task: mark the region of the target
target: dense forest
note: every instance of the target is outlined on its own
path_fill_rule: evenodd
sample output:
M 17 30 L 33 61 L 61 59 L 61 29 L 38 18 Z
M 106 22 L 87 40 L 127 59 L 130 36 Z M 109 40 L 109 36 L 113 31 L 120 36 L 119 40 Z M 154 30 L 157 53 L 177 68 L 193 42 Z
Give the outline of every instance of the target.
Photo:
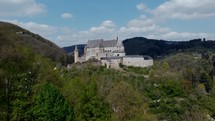
M 183 52 L 195 52 L 204 53 L 208 51 L 209 50 L 215 52 L 215 41 L 211 40 L 206 40 L 205 38 L 195 39 L 187 41 L 169 41 L 163 40 L 149 39 L 142 37 L 134 37 L 136 38 L 132 38 L 124 40 L 123 43 L 125 47 L 125 50 L 126 54 L 131 55 L 149 55 L 154 58 L 156 58 L 174 53 Z
M 170 53 L 162 58 L 156 59 L 152 67 L 146 68 L 128 67 L 121 65 L 122 70 L 108 69 L 102 66 L 94 65 L 89 62 L 82 64 L 71 64 L 70 67 L 65 67 L 63 63 L 67 63 L 68 58 L 64 54 L 60 54 L 66 59 L 58 58 L 59 55 L 48 56 L 44 53 L 35 51 L 33 47 L 22 43 L 22 39 L 23 35 L 17 34 L 14 25 L 4 23 L 4 31 L 0 28 L 0 116 L 0 120 L 13 121 L 68 121 L 159 121 L 163 120 L 174 121 L 209 121 L 215 119 L 215 85 L 214 81 L 215 69 L 215 55 L 211 48 L 205 48 L 204 54 L 196 50 Z M 47 48 L 52 45 L 46 44 Z M 5 35 L 5 30 L 9 31 Z M 26 37 L 25 41 L 29 40 Z M 31 40 L 36 41 L 37 39 Z

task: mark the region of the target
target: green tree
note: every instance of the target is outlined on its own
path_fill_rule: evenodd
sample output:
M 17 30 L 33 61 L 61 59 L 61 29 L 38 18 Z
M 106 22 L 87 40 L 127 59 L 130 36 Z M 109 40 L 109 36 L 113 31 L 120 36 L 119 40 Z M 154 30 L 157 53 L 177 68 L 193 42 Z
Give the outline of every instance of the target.
M 35 75 L 33 66 L 34 58 L 34 54 L 28 49 L 23 47 L 19 47 L 15 48 L 8 47 L 0 51 L 3 51 L 0 59 L 0 67 L 1 75 L 0 73 L 1 79 L 1 92 L 3 92 L 0 97 L 1 101 L 4 105 L 2 108 L 3 112 L 5 112 L 1 114 L 6 114 L 2 117 L 6 117 L 5 120 L 15 120 L 30 119 L 30 115 L 29 115 L 27 110 L 31 109 L 30 108 L 30 100 L 32 96 L 32 86 L 35 80 L 34 81 Z
M 34 102 L 34 106 L 32 110 L 33 114 L 35 120 L 42 121 L 69 121 L 73 120 L 73 111 L 65 99 L 63 95 L 61 95 L 59 91 L 52 85 L 48 83 L 46 83 L 35 97 Z
M 143 101 L 143 96 L 138 92 L 133 89 L 132 86 L 127 83 L 123 81 L 120 82 L 115 84 L 110 92 L 109 97 L 108 95 L 108 100 L 110 104 L 116 118 L 120 121 L 134 120 L 137 121 L 141 120 L 142 121 L 152 121 L 156 120 L 156 117 L 148 112 L 148 104 Z
M 79 104 L 77 104 L 81 114 L 82 119 L 86 120 L 87 121 L 97 121 L 106 120 L 110 119 L 110 109 L 108 103 L 103 100 L 97 93 L 98 92 L 97 87 L 97 85 L 95 81 L 90 81 L 88 85 L 85 87 L 84 92 L 82 96 Z
M 168 71 L 170 68 L 170 66 L 168 62 L 166 60 L 164 63 L 163 61 L 162 68 L 166 71 Z

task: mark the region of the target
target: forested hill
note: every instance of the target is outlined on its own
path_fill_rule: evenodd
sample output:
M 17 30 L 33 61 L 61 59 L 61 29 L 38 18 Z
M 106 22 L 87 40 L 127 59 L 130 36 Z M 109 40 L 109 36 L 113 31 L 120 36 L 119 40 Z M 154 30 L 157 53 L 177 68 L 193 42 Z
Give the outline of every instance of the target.
M 4 22 L 0 22 L 0 48 L 2 48 L 7 47 L 5 48 L 12 47 L 19 47 L 17 46 L 25 47 L 29 48 L 36 53 L 37 53 L 49 58 L 54 61 L 66 61 L 66 54 L 63 50 L 53 43 L 48 40 L 45 39 L 39 35 L 33 33 L 18 26 L 13 24 Z
M 132 38 L 124 40 L 123 43 L 125 47 L 126 54 L 131 55 L 149 55 L 155 58 L 155 57 L 162 56 L 168 54 L 180 52 L 193 51 L 197 51 L 201 53 L 209 50 L 214 51 L 215 51 L 215 41 L 202 39 L 195 39 L 188 41 L 167 41 L 163 40 L 149 39 L 142 37 L 134 37 L 136 38 Z
M 64 121 L 66 120 L 71 121 L 72 114 L 70 106 L 67 103 L 65 99 L 59 91 L 57 87 L 61 87 L 59 86 L 62 85 L 62 76 L 59 69 L 60 65 L 59 62 L 65 63 L 67 57 L 66 53 L 53 43 L 45 39 L 38 35 L 32 33 L 18 26 L 8 23 L 0 22 L 0 121 L 37 121 L 41 120 L 45 121 L 50 120 L 60 120 Z M 53 110 L 57 112 L 51 116 L 46 112 L 53 112 Z M 45 106 L 40 102 L 47 102 Z M 63 109 L 63 113 L 60 113 L 59 109 Z M 45 96 L 48 100 L 44 101 Z M 47 105 L 51 106 L 52 107 L 47 108 Z M 46 115 L 51 118 L 47 119 Z M 44 109 L 45 113 L 42 111 Z

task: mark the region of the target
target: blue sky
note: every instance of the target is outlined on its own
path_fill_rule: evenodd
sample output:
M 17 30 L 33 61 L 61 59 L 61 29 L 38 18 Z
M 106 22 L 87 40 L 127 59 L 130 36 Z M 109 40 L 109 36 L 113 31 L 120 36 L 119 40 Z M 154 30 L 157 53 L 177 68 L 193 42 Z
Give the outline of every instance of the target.
M 171 40 L 175 41 L 180 40 L 187 40 L 195 38 L 203 38 L 215 40 L 215 0 L 0 0 L 0 20 L 3 21 L 11 22 L 42 36 L 52 41 L 61 47 L 76 44 L 86 43 L 88 40 L 101 38 L 106 39 L 112 39 L 118 37 L 122 40 L 129 38 L 140 36 L 149 38 Z

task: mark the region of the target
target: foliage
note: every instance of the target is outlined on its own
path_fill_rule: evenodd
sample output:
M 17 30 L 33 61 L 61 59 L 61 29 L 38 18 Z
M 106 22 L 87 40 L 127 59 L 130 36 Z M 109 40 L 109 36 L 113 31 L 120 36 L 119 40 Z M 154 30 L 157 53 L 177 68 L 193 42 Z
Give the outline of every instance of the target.
M 53 62 L 35 53 L 30 49 L 19 45 L 15 46 L 11 45 L 6 47 L 2 47 L 0 50 L 0 79 L 1 77 L 0 84 L 1 88 L 0 95 L 0 103 L 1 101 L 0 110 L 1 120 L 31 120 L 32 118 L 32 111 L 31 113 L 32 106 L 32 102 L 35 92 L 37 92 L 39 85 L 46 80 L 59 86 L 60 86 L 60 75 L 57 70 L 53 70 Z
M 0 62 L 0 66 L 2 73 L 1 77 L 2 81 L 1 83 L 3 87 L 4 92 L 2 93 L 4 98 L 3 97 L 1 102 L 7 101 L 5 103 L 5 109 L 2 111 L 7 115 L 6 119 L 19 120 L 25 119 L 29 119 L 30 115 L 28 111 L 24 111 L 31 109 L 30 100 L 32 96 L 32 87 L 35 81 L 35 73 L 36 69 L 32 63 L 34 62 L 34 58 L 33 54 L 29 49 L 25 48 L 13 48 L 15 49 L 8 48 L 8 50 L 3 50 L 7 52 L 7 54 L 2 54 Z
M 61 120 L 65 121 L 69 121 L 73 120 L 73 113 L 72 109 L 69 105 L 65 99 L 63 95 L 61 95 L 59 91 L 52 85 L 48 83 L 46 83 L 38 93 L 35 97 L 34 101 L 34 105 L 32 110 L 33 114 L 34 120 L 43 121 L 57 121 Z
M 83 119 L 88 120 L 108 120 L 110 117 L 110 111 L 108 103 L 105 102 L 102 98 L 97 95 L 97 86 L 95 82 L 93 81 L 91 82 L 89 82 L 88 87 L 87 85 L 84 91 L 84 94 L 81 96 L 80 107 L 79 107 L 81 112 L 79 113 L 82 113 Z
M 145 103 L 143 99 L 144 99 L 143 96 L 136 91 L 128 84 L 124 82 L 119 82 L 114 85 L 113 88 L 108 96 L 108 100 L 110 104 L 113 107 L 111 107 L 115 114 L 118 120 L 122 121 L 138 119 L 143 120 L 156 120 L 154 116 L 147 112 L 149 111 L 147 103 Z M 144 115 L 144 116 L 141 115 L 145 114 Z
M 110 119 L 110 116 L 111 112 L 109 106 L 109 105 L 98 93 L 98 88 L 96 82 L 92 80 L 87 81 L 89 82 L 83 82 L 87 80 L 81 80 L 77 78 L 72 80 L 71 80 L 65 84 L 64 88 L 63 86 L 63 91 L 68 100 L 74 105 L 75 119 L 76 120 L 106 120 Z

